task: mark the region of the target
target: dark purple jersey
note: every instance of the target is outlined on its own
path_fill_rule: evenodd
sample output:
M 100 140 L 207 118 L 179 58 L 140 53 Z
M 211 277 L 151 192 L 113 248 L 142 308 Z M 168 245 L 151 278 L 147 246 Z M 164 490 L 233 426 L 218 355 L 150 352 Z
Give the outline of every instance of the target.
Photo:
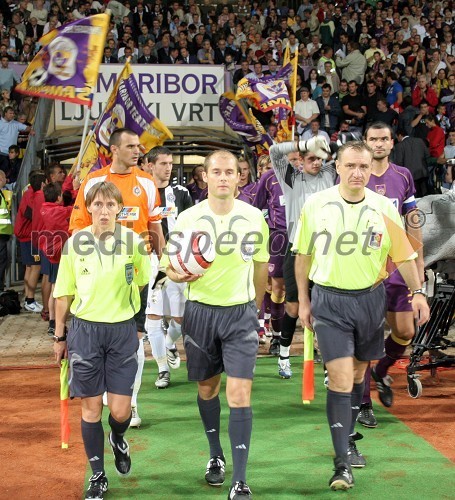
M 415 193 L 415 188 L 412 175 L 408 169 L 389 162 L 389 168 L 380 176 L 372 174 L 367 186 L 371 190 L 392 200 L 399 213 L 403 216 L 412 210 L 416 208 Z M 412 309 L 408 295 L 408 290 L 401 275 L 393 264 L 389 261 L 388 267 L 390 275 L 385 282 L 388 299 L 388 310 L 394 312 L 404 312 Z
M 201 195 L 204 190 L 203 188 L 199 188 L 199 187 L 196 182 L 187 185 L 186 187 L 190 193 L 192 199 L 194 204 L 197 204 L 200 200 L 201 202 Z
M 366 187 L 379 194 L 390 198 L 401 215 L 405 215 L 410 211 L 416 208 L 416 202 L 414 197 L 415 189 L 413 178 L 411 172 L 406 168 L 390 163 L 388 169 L 379 177 L 374 174 L 372 174 Z
M 284 196 L 274 170 L 269 170 L 263 174 L 257 184 L 256 191 L 252 205 L 262 210 L 268 210 L 268 215 L 266 219 L 270 229 L 282 229 L 286 230 L 286 220 Z

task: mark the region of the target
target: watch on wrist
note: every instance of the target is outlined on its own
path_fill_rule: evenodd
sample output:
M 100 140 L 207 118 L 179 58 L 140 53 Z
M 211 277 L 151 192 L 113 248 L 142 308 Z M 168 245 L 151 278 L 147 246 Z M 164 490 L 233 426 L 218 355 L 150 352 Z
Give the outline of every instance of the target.
M 54 341 L 54 342 L 58 343 L 61 342 L 65 342 L 67 339 L 67 335 L 65 334 L 64 336 L 60 337 L 59 337 L 55 335 L 52 336 L 54 337 L 52 337 Z
M 414 295 L 420 294 L 424 296 L 426 296 L 426 295 L 425 291 L 421 288 L 419 289 L 417 289 L 411 292 L 412 297 L 414 297 Z

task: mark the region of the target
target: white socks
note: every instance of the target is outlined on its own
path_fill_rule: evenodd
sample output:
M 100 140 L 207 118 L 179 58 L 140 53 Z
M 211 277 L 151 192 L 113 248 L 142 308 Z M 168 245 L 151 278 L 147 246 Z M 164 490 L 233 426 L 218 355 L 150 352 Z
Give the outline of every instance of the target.
M 137 406 L 137 396 L 140 389 L 145 358 L 144 348 L 144 344 L 143 339 L 139 339 L 139 347 L 137 351 L 138 363 L 138 367 L 134 383 L 131 404 L 131 406 Z
M 158 365 L 159 372 L 165 371 L 169 371 L 169 367 L 167 363 L 166 344 L 164 331 L 162 328 L 162 324 L 161 319 L 157 320 L 152 320 L 147 317 L 145 326 L 148 336 L 149 341 L 152 349 L 152 353 Z

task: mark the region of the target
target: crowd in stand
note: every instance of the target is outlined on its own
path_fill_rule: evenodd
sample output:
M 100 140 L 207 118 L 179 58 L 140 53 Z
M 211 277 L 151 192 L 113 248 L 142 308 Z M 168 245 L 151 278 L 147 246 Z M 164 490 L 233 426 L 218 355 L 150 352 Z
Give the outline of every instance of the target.
M 118 1 L 36 0 L 31 2 L 6 0 L 0 14 L 0 87 L 1 91 L 0 112 L 9 106 L 30 120 L 33 107 L 32 99 L 9 95 L 18 79 L 9 65 L 10 61 L 29 62 L 40 48 L 39 40 L 42 35 L 65 23 L 110 9 L 112 16 L 102 63 L 123 63 L 129 56 L 134 64 L 207 64 L 224 65 L 235 84 L 246 75 L 256 78 L 276 74 L 282 64 L 286 47 L 298 54 L 298 82 L 296 112 L 297 132 L 307 138 L 324 133 L 335 140 L 340 129 L 361 133 L 369 122 L 378 120 L 388 123 L 405 138 L 410 136 L 424 140 L 426 157 L 418 159 L 430 173 L 453 156 L 455 144 L 450 138 L 449 131 L 455 128 L 455 54 L 453 1 L 387 1 L 329 2 L 322 0 L 303 0 L 297 10 L 272 0 L 261 2 L 248 0 L 211 2 L 146 0 Z M 260 121 L 274 133 L 273 115 L 259 114 Z M 6 155 L 9 144 L 3 147 L 2 154 Z

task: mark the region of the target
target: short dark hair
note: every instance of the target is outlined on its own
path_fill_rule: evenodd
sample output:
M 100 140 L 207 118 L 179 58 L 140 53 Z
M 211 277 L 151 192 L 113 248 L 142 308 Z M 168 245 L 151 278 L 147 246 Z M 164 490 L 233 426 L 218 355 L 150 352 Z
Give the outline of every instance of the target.
M 147 157 L 148 161 L 155 164 L 157 160 L 159 155 L 172 155 L 172 153 L 170 149 L 166 147 L 162 146 L 158 146 L 151 149 L 147 155 Z
M 16 145 L 11 145 L 10 147 L 9 145 L 8 151 L 11 152 L 17 152 L 15 153 L 19 154 L 20 150 L 18 146 Z
M 29 183 L 31 186 L 34 192 L 36 192 L 40 190 L 42 186 L 42 185 L 46 180 L 46 176 L 44 171 L 40 170 L 34 170 L 30 172 L 29 177 Z
M 62 192 L 62 187 L 61 183 L 57 182 L 53 182 L 55 183 L 50 183 L 46 184 L 43 188 L 43 192 L 45 201 L 48 202 L 54 203 L 58 201 L 59 196 L 61 196 Z
M 109 147 L 113 145 L 117 146 L 119 145 L 121 141 L 121 137 L 123 134 L 132 135 L 137 135 L 136 132 L 135 132 L 128 128 L 119 128 L 114 130 L 109 139 Z
M 379 122 L 374 122 L 367 126 L 367 127 L 364 133 L 364 139 L 367 140 L 369 130 L 379 130 L 388 129 L 392 139 L 393 137 L 393 129 L 387 124 L 383 122 L 377 121 Z M 386 99 L 381 99 L 384 100 Z

